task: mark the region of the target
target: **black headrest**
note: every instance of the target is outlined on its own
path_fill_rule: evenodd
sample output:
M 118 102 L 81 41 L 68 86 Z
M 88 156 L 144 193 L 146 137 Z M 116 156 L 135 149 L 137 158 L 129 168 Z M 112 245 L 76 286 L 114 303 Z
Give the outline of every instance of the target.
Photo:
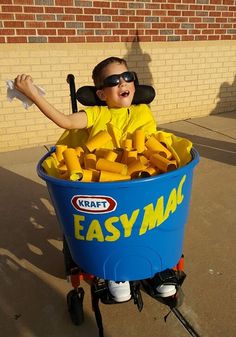
M 77 100 L 83 105 L 86 106 L 92 106 L 96 105 L 101 106 L 105 106 L 106 102 L 100 100 L 96 94 L 96 90 L 98 90 L 93 86 L 83 86 L 77 90 L 76 95 Z M 153 87 L 146 85 L 136 85 L 135 88 L 136 86 L 135 94 L 133 99 L 132 104 L 148 104 L 152 102 L 155 97 L 155 91 Z

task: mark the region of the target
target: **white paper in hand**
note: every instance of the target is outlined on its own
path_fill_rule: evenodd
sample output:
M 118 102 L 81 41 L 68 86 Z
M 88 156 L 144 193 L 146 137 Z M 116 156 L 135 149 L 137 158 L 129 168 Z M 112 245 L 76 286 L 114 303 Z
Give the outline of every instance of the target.
M 22 93 L 18 90 L 16 88 L 13 80 L 8 80 L 6 81 L 7 89 L 7 98 L 10 102 L 15 98 L 19 99 L 22 103 L 24 108 L 27 109 L 34 103 L 29 99 Z M 45 95 L 45 90 L 42 88 L 36 85 L 35 86 L 41 96 Z

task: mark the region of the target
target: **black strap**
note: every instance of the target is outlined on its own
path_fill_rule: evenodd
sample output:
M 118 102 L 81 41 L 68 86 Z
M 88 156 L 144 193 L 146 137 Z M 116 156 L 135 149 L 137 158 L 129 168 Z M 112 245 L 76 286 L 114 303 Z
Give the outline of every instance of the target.
M 70 89 L 71 103 L 72 107 L 72 111 L 73 113 L 78 112 L 77 103 L 76 95 L 75 82 L 75 78 L 73 74 L 68 74 L 67 78 L 67 82 L 69 85 Z
M 91 290 L 92 306 L 95 316 L 98 329 L 99 329 L 99 337 L 104 337 L 103 330 L 102 316 L 100 311 L 99 304 L 99 296 L 97 292 L 95 290 L 94 286 L 91 286 Z

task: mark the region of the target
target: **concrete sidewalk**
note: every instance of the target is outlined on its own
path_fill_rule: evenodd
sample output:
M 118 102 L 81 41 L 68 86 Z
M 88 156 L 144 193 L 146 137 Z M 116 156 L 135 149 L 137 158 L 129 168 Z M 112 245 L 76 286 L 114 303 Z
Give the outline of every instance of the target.
M 35 166 L 46 150 L 42 147 L 0 154 L 1 186 L 0 267 L 0 306 L 1 310 L 0 321 L 1 330 L 0 335 L 4 337 L 97 337 L 98 333 L 94 316 L 91 308 L 89 286 L 83 283 L 86 294 L 84 302 L 85 322 L 81 327 L 73 326 L 68 315 L 65 296 L 72 286 L 65 281 L 63 256 L 61 252 L 62 246 L 60 229 L 44 183 L 37 177 Z M 199 165 L 195 169 L 190 213 L 185 235 L 185 270 L 187 277 L 183 285 L 185 300 L 180 310 L 201 337 L 234 337 L 236 329 L 235 313 L 236 276 L 235 272 L 236 202 L 236 113 L 223 114 L 166 124 L 158 127 L 192 140 L 201 157 Z M 169 308 L 143 294 L 144 308 L 140 314 L 131 301 L 120 305 L 101 305 L 105 333 L 105 337 L 186 337 L 190 336 L 173 314 L 169 314 L 166 323 L 163 317 L 169 313 Z

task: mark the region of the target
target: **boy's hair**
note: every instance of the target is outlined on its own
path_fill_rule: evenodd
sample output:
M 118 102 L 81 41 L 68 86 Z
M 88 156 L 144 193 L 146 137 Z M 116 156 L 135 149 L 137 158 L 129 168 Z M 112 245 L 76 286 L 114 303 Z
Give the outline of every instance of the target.
M 103 71 L 106 66 L 112 63 L 116 63 L 123 64 L 127 67 L 127 64 L 125 60 L 117 57 L 110 57 L 106 59 L 97 64 L 93 70 L 92 74 L 92 78 L 94 82 L 95 87 L 99 88 L 103 83 L 104 78 L 103 77 Z

